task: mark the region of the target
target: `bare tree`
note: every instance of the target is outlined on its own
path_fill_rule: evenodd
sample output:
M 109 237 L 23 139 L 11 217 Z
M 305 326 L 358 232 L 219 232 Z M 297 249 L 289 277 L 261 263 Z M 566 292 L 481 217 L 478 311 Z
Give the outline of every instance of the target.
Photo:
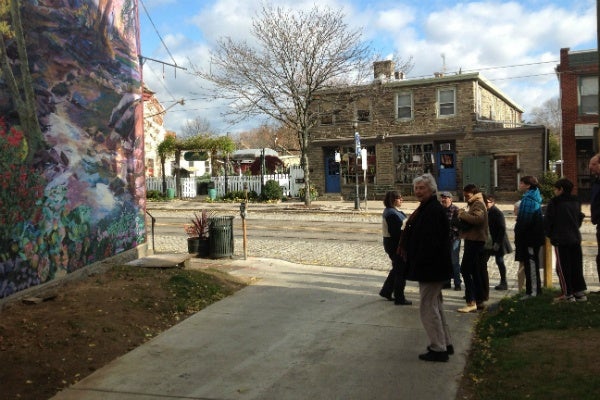
M 256 45 L 251 45 L 245 41 L 234 41 L 231 37 L 220 38 L 212 54 L 210 70 L 206 72 L 194 67 L 196 74 L 214 84 L 213 97 L 229 100 L 231 105 L 226 116 L 235 121 L 254 116 L 268 116 L 294 131 L 297 135 L 306 186 L 310 188 L 310 172 L 307 152 L 310 142 L 309 132 L 319 120 L 316 91 L 343 85 L 363 82 L 373 59 L 371 47 L 361 41 L 362 33 L 361 29 L 351 30 L 344 21 L 344 14 L 339 10 L 316 6 L 307 11 L 294 11 L 266 4 L 254 19 L 250 34 L 255 39 Z M 310 206 L 310 196 L 306 196 L 305 204 Z
M 554 97 L 545 101 L 542 106 L 533 108 L 531 112 L 531 118 L 533 123 L 544 125 L 549 129 L 551 133 L 556 134 L 560 133 L 561 126 L 562 122 L 560 101 L 558 97 Z
M 560 135 L 562 124 L 562 120 L 560 100 L 558 97 L 554 97 L 545 101 L 542 106 L 533 108 L 531 112 L 532 123 L 543 125 L 549 130 L 549 160 L 557 160 L 561 158 L 560 149 Z
M 201 136 L 209 137 L 215 135 L 210 125 L 210 122 L 206 118 L 202 117 L 198 117 L 194 119 L 186 121 L 182 128 L 182 137 L 186 138 L 200 135 Z

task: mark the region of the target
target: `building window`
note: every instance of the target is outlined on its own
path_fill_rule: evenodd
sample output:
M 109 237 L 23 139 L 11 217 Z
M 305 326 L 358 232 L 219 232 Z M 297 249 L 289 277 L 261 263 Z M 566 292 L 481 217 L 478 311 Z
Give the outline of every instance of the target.
M 420 175 L 433 172 L 434 158 L 433 144 L 429 143 L 422 143 L 420 144 L 404 144 L 396 147 L 395 161 L 396 169 L 396 182 L 402 184 L 407 184 L 412 185 L 413 179 Z
M 358 165 L 356 165 L 355 147 L 346 147 L 342 149 L 340 166 L 341 168 L 341 172 L 342 184 L 356 184 L 356 166 L 358 169 L 358 180 L 359 184 L 364 184 L 366 175 L 366 183 L 375 183 L 376 179 L 376 163 L 375 146 L 363 146 L 367 151 L 367 171 L 362 171 L 362 160 L 358 158 Z
M 593 114 L 598 114 L 598 76 L 585 76 L 579 78 L 579 111 L 580 115 Z
M 409 92 L 404 92 L 397 95 L 397 119 L 412 119 L 413 115 L 412 114 L 412 94 Z
M 331 125 L 334 123 L 333 118 L 333 110 L 331 105 L 329 104 L 320 104 L 319 106 L 320 120 L 321 125 Z
M 334 125 L 340 122 L 339 119 L 340 110 L 333 104 L 327 103 L 321 103 L 319 107 L 320 125 Z
M 356 118 L 358 122 L 370 122 L 371 120 L 371 112 L 370 103 L 368 99 L 361 99 L 356 102 Z
M 455 115 L 455 101 L 456 103 L 455 94 L 455 88 L 447 88 L 443 89 L 438 89 L 438 106 L 439 104 L 438 112 L 438 116 L 442 117 L 445 116 L 450 116 Z

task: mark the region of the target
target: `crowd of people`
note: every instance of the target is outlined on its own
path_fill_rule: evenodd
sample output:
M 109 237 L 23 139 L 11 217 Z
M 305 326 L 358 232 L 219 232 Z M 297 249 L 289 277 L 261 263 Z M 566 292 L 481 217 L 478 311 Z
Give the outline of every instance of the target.
M 460 208 L 453 203 L 453 194 L 445 191 L 438 194 L 435 178 L 427 173 L 413 179 L 413 192 L 420 205 L 408 216 L 401 209 L 403 199 L 401 194 L 393 190 L 385 195 L 382 219 L 383 246 L 391 261 L 392 267 L 379 293 L 383 297 L 399 305 L 412 305 L 403 292 L 407 280 L 418 282 L 420 318 L 429 340 L 425 353 L 418 355 L 422 361 L 447 362 L 454 351 L 443 308 L 443 289 L 464 290 L 465 305 L 456 310 L 463 314 L 485 309 L 489 296 L 490 285 L 487 263 L 493 257 L 501 279 L 493 289 L 500 291 L 508 290 L 507 272 L 504 257 L 514 252 L 515 261 L 519 262 L 517 281 L 522 301 L 542 294 L 542 283 L 540 272 L 540 253 L 547 237 L 555 250 L 556 270 L 561 291 L 555 302 L 587 302 L 587 288 L 583 273 L 582 238 L 580 230 L 584 217 L 579 199 L 572 193 L 574 186 L 570 180 L 562 178 L 554 182 L 554 195 L 543 209 L 539 181 L 533 176 L 523 176 L 518 184 L 523 197 L 515 204 L 514 250 L 507 234 L 504 214 L 496 205 L 496 197 L 481 192 L 475 184 L 464 185 L 462 192 L 467 207 Z M 589 168 L 593 178 L 590 207 L 592 224 L 596 225 L 596 236 L 598 244 L 597 268 L 600 279 L 600 153 L 590 160 Z M 464 250 L 460 258 L 461 243 Z

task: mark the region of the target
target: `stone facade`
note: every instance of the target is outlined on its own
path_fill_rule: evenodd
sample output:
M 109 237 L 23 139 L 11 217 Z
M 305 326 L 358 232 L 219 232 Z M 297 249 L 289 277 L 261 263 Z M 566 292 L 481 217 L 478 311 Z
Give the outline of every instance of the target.
M 572 181 L 575 185 L 574 189 L 582 200 L 589 201 L 590 181 L 588 166 L 589 159 L 598 149 L 598 140 L 594 138 L 594 130 L 598 125 L 598 107 L 597 103 L 594 111 L 587 113 L 582 111 L 580 101 L 580 89 L 581 79 L 585 77 L 596 77 L 596 98 L 598 95 L 597 82 L 599 70 L 598 65 L 598 50 L 592 50 L 571 52 L 568 48 L 562 48 L 560 52 L 560 63 L 556 69 L 558 78 L 560 82 L 562 125 L 561 141 L 562 145 L 562 175 Z
M 358 176 L 361 197 L 366 179 L 368 192 L 375 193 L 386 188 L 393 188 L 407 194 L 412 193 L 412 179 L 425 172 L 431 172 L 437 179 L 441 190 L 448 190 L 460 193 L 465 176 L 490 191 L 517 191 L 519 178 L 523 173 L 537 175 L 543 173 L 546 157 L 546 131 L 543 126 L 523 128 L 521 119 L 522 109 L 478 73 L 460 74 L 445 76 L 438 74 L 433 78 L 407 80 L 397 79 L 403 75 L 393 71 L 393 64 L 389 61 L 374 63 L 374 81 L 370 84 L 320 92 L 315 112 L 320 121 L 311 131 L 309 158 L 311 169 L 311 180 L 321 194 L 341 195 L 345 198 L 355 198 L 356 180 Z M 365 172 L 355 157 L 355 132 L 359 133 L 361 147 L 366 148 L 368 153 L 368 167 Z M 482 173 L 472 166 L 481 160 L 489 170 Z M 339 166 L 331 161 L 337 151 L 341 154 Z M 463 166 L 465 158 L 469 158 L 467 170 Z

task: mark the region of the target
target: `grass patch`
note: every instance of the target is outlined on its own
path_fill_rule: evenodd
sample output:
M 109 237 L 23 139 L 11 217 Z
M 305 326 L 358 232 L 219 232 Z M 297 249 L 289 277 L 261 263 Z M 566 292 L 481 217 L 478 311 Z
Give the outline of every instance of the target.
M 596 399 L 600 390 L 600 364 L 597 359 L 600 348 L 600 293 L 589 293 L 587 302 L 573 303 L 552 303 L 558 292 L 547 289 L 542 296 L 523 301 L 519 300 L 520 295 L 502 300 L 496 308 L 482 314 L 475 327 L 473 343 L 457 399 L 565 399 L 569 398 L 586 399 Z

